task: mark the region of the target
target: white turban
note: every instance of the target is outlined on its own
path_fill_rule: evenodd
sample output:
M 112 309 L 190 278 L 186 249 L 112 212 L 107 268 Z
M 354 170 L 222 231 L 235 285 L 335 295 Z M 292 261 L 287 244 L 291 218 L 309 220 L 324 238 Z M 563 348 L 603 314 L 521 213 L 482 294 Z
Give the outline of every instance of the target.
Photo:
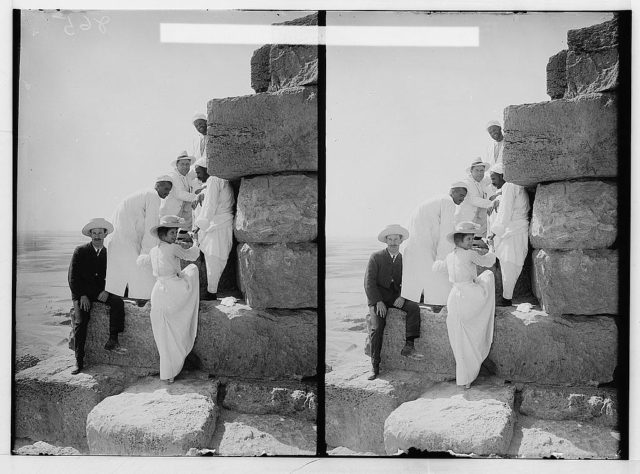
M 200 113 L 196 113 L 193 117 L 192 119 L 192 123 L 195 123 L 195 121 L 200 120 L 207 120 L 207 118 L 204 114 Z
M 466 183 L 462 181 L 458 181 L 451 184 L 450 189 L 457 188 L 463 188 L 468 190 L 468 187 Z
M 169 175 L 165 174 L 166 175 L 161 175 L 156 178 L 155 181 L 156 183 L 164 181 L 171 182 L 172 182 L 172 178 Z
M 502 126 L 500 122 L 496 120 L 492 120 L 487 123 L 486 127 L 487 131 L 490 127 L 495 126 L 502 128 Z
M 207 161 L 205 156 L 201 157 L 195 162 L 195 166 L 201 166 L 199 167 L 207 168 Z
M 503 175 L 504 174 L 503 163 L 501 162 L 497 162 L 499 163 L 495 163 L 490 169 L 490 172 L 499 174 Z

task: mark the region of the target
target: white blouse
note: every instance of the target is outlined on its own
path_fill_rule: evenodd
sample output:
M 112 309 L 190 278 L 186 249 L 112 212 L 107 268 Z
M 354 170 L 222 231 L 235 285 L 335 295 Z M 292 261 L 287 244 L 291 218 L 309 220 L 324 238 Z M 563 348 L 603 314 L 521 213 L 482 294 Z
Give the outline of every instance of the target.
M 445 260 L 439 260 L 435 261 L 432 267 L 433 271 L 443 271 L 448 270 L 449 277 L 449 281 L 453 283 L 461 283 L 473 281 L 477 276 L 477 265 L 484 267 L 490 267 L 495 263 L 496 257 L 494 253 L 489 251 L 485 255 L 481 255 L 477 252 L 473 250 L 467 250 L 457 247 L 447 255 Z
M 175 276 L 179 276 L 181 270 L 180 263 L 180 259 L 191 261 L 195 261 L 199 257 L 200 250 L 198 246 L 194 245 L 188 249 L 184 249 L 178 244 L 171 244 L 161 241 L 156 247 L 152 248 L 149 254 L 154 276 L 158 278 Z

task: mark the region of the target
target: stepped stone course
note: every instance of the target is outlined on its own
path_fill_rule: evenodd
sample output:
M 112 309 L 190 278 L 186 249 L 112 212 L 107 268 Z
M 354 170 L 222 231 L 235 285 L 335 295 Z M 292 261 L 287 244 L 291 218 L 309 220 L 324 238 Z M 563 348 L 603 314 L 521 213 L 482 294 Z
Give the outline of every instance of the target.
M 580 178 L 594 178 L 615 177 L 617 173 L 617 106 L 615 96 L 610 94 L 591 94 L 577 97 L 573 99 L 564 99 L 534 104 L 512 105 L 505 109 L 505 122 L 504 126 L 505 144 L 503 155 L 504 176 L 507 181 L 526 186 L 541 182 L 556 181 Z
M 546 68 L 547 78 L 547 93 L 551 99 L 560 99 L 564 97 L 567 86 L 567 77 L 566 66 L 567 50 L 563 50 L 550 58 Z
M 610 247 L 615 242 L 617 235 L 617 216 L 618 196 L 616 184 L 602 181 L 589 181 L 575 182 L 567 181 L 539 185 L 534 203 L 530 231 L 530 242 L 532 247 L 540 249 L 593 249 Z
M 317 220 L 318 194 L 317 177 L 305 175 L 281 175 L 279 176 L 260 176 L 242 180 L 237 202 L 237 209 L 234 234 L 240 242 L 271 243 L 284 242 L 305 242 L 315 240 L 317 236 Z

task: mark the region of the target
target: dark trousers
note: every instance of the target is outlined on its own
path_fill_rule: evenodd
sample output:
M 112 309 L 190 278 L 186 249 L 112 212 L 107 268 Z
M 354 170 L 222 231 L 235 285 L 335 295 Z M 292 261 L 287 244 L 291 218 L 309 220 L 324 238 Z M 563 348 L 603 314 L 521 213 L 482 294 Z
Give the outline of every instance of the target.
M 374 312 L 371 316 L 370 348 L 372 364 L 375 367 L 379 366 L 381 358 L 381 351 L 383 340 L 383 335 L 386 324 L 386 317 L 382 318 L 375 314 L 375 306 L 373 306 Z M 405 328 L 405 336 L 407 340 L 420 337 L 420 309 L 417 303 L 405 299 L 405 303 L 400 309 L 406 313 Z M 388 309 L 393 308 L 393 301 L 383 301 Z
M 73 300 L 74 308 L 74 323 L 73 327 L 74 341 L 74 348 L 76 360 L 82 361 L 85 353 L 85 346 L 88 324 L 90 317 L 90 311 L 85 311 L 81 309 L 79 300 Z M 110 293 L 105 303 L 109 306 L 109 312 L 110 316 L 109 325 L 109 336 L 115 336 L 124 330 L 124 303 L 121 297 Z M 94 297 L 89 299 L 92 303 L 98 300 Z

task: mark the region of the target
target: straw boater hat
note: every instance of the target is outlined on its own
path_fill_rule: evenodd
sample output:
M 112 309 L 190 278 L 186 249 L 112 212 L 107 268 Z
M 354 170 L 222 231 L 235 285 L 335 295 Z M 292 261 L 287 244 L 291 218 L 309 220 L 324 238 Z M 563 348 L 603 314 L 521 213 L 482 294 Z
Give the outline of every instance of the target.
M 475 234 L 481 227 L 480 225 L 473 222 L 467 221 L 456 224 L 454 231 L 448 233 L 446 237 L 449 242 L 453 243 L 453 238 L 454 234 L 458 233 L 469 234 Z
M 157 233 L 158 227 L 178 228 L 186 223 L 184 219 L 174 215 L 166 215 L 161 217 L 158 225 L 151 227 L 149 231 L 154 237 L 159 238 Z
M 403 240 L 407 240 L 409 237 L 409 231 L 402 226 L 395 224 L 386 226 L 378 235 L 378 240 L 383 243 L 386 243 L 385 238 L 389 235 L 396 234 L 401 235 Z
M 470 165 L 466 170 L 467 173 L 470 173 L 472 168 L 475 166 L 484 166 L 485 172 L 489 169 L 491 165 L 487 162 L 483 162 L 481 158 L 479 157 L 478 157 L 474 159 Z
M 488 170 L 492 173 L 495 173 L 503 175 L 504 173 L 504 169 L 503 164 L 502 162 L 498 162 L 491 166 L 490 170 Z
M 112 233 L 114 229 L 112 224 L 106 220 L 102 218 L 94 218 L 82 228 L 82 234 L 88 237 L 91 237 L 90 232 L 92 229 L 101 228 L 106 229 L 107 234 Z
M 207 118 L 204 114 L 200 113 L 196 113 L 193 117 L 192 119 L 192 123 L 194 123 L 198 120 L 202 120 L 206 121 L 207 119 Z
M 492 120 L 487 123 L 486 127 L 487 131 L 490 127 L 495 126 L 502 128 L 502 126 L 500 122 L 496 120 Z
M 191 165 L 196 161 L 195 157 L 191 156 L 188 155 L 186 151 L 182 151 L 179 155 L 170 162 L 170 167 L 175 168 L 177 164 L 177 161 L 182 160 L 189 160 Z

